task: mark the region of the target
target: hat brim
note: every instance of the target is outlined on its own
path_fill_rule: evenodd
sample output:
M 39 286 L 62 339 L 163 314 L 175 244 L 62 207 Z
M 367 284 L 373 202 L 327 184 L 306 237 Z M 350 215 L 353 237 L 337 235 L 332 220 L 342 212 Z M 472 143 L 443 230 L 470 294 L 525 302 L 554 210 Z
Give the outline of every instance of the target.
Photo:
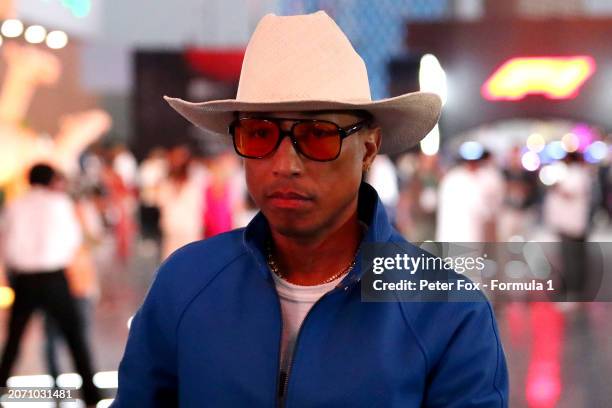
M 393 154 L 400 153 L 414 146 L 430 132 L 436 124 L 439 118 L 441 110 L 441 101 L 438 95 L 425 92 L 415 92 L 391 98 L 368 102 L 344 102 L 324 100 L 308 101 L 260 102 L 246 102 L 234 100 L 219 100 L 196 103 L 188 102 L 178 98 L 164 97 L 171 107 L 193 124 L 207 131 L 227 135 L 230 122 L 235 118 L 235 112 L 274 112 L 340 110 L 366 110 L 373 115 L 377 125 L 381 127 L 383 135 L 380 153 L 385 154 Z

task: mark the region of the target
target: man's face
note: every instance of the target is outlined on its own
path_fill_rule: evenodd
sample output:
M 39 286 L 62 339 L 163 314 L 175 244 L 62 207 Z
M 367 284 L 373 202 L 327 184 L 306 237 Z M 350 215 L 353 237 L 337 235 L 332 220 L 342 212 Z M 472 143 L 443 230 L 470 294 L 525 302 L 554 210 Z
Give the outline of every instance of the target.
M 315 236 L 337 224 L 339 220 L 344 220 L 356 210 L 358 192 L 363 170 L 369 168 L 380 145 L 380 130 L 364 127 L 360 131 L 349 136 L 343 140 L 340 154 L 337 159 L 325 162 L 313 161 L 296 152 L 289 137 L 283 138 L 277 150 L 263 159 L 245 159 L 245 168 L 247 185 L 250 193 L 257 206 L 262 210 L 272 229 L 283 235 L 294 237 L 304 237 Z M 363 119 L 350 112 L 319 113 L 309 112 L 285 112 L 281 113 L 241 114 L 241 117 L 270 117 L 299 119 L 308 118 L 332 121 L 342 127 L 353 125 Z M 282 123 L 282 127 L 288 130 L 294 122 L 288 121 Z

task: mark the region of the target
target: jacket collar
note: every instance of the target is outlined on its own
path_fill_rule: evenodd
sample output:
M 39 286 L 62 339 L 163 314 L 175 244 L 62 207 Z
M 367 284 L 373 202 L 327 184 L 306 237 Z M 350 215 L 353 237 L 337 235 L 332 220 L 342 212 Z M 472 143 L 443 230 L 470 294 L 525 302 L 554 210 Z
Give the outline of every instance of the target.
M 392 234 L 393 229 L 389 222 L 385 209 L 375 189 L 369 184 L 363 182 L 360 186 L 358 198 L 358 218 L 368 226 L 367 231 L 361 243 L 385 242 L 389 240 Z M 248 251 L 255 259 L 261 268 L 257 268 L 264 273 L 267 279 L 272 279 L 267 265 L 266 256 L 266 244 L 270 238 L 271 234 L 269 225 L 261 210 L 257 214 L 246 227 L 243 234 L 243 243 Z M 362 274 L 361 267 L 361 248 L 357 254 L 357 263 L 351 272 L 341 283 L 351 280 L 359 280 Z

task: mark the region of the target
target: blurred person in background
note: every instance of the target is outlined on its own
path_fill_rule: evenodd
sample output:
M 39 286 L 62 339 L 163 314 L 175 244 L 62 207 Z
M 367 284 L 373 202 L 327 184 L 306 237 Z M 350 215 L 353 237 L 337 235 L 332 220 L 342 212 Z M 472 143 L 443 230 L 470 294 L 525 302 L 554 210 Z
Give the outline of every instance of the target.
M 408 239 L 415 242 L 422 242 L 426 240 L 434 240 L 436 227 L 436 213 L 438 205 L 438 187 L 441 176 L 441 172 L 438 155 L 426 155 L 419 151 L 418 153 L 406 155 L 400 160 L 400 166 L 405 169 L 402 183 L 402 187 L 398 204 L 397 215 L 397 222 L 400 232 Z M 408 163 L 414 163 L 410 170 L 406 169 Z
M 112 159 L 112 166 L 114 170 L 119 176 L 126 187 L 131 190 L 135 189 L 137 185 L 138 175 L 138 165 L 134 156 L 125 145 L 120 143 L 111 149 Z
M 589 231 L 590 215 L 593 177 L 583 160 L 580 153 L 572 152 L 565 156 L 566 171 L 563 177 L 548 190 L 544 205 L 544 216 L 546 224 L 558 237 L 561 241 L 561 255 L 563 270 L 564 291 L 569 301 L 578 300 L 585 287 L 588 277 L 587 256 L 585 244 Z
M 203 222 L 204 237 L 208 238 L 230 230 L 236 227 L 238 214 L 243 210 L 244 204 L 243 199 L 245 192 L 242 173 L 239 161 L 232 151 L 226 150 L 217 155 L 209 161 L 208 169 L 209 173 L 204 189 Z
M 156 197 L 156 201 L 160 211 L 160 228 L 162 236 L 162 242 L 161 259 L 164 259 L 177 249 L 191 242 L 202 239 L 203 231 L 201 219 L 205 210 L 204 193 L 205 180 L 201 174 L 193 171 L 191 154 L 187 146 L 178 145 L 168 151 L 168 176 L 160 184 Z
M 386 155 L 379 155 L 372 165 L 366 177 L 366 181 L 376 189 L 384 205 L 391 222 L 395 224 L 396 216 L 396 210 L 399 199 L 398 177 L 395 165 L 391 159 Z
M 604 162 L 602 162 L 598 169 L 598 183 L 600 191 L 600 198 L 598 204 L 604 211 L 608 219 L 608 223 L 612 222 L 612 153 L 612 149 L 610 149 Z
M 107 195 L 108 199 L 108 208 L 107 215 L 112 226 L 115 240 L 116 252 L 116 256 L 122 262 L 126 264 L 130 256 L 132 243 L 136 230 L 134 219 L 135 204 L 134 191 L 124 182 L 122 177 L 115 171 L 113 164 L 113 155 L 111 151 L 106 151 L 102 160 L 101 181 L 103 188 Z
M 83 381 L 83 395 L 87 404 L 93 406 L 99 399 L 99 393 L 92 380 L 93 372 L 90 355 L 84 336 L 82 323 L 74 298 L 70 292 L 65 271 L 72 263 L 82 243 L 82 234 L 74 204 L 63 190 L 61 177 L 48 164 L 35 164 L 29 172 L 30 190 L 7 206 L 3 214 L 0 235 L 1 260 L 5 263 L 15 295 L 8 323 L 8 334 L 3 351 L 0 367 L 0 385 L 4 386 L 17 359 L 23 333 L 34 311 L 40 308 L 54 319 L 66 340 L 73 358 L 75 366 Z
M 441 179 L 438 192 L 438 206 L 436 232 L 436 241 L 443 242 L 486 242 L 487 224 L 491 217 L 489 204 L 486 200 L 488 195 L 483 187 L 480 171 L 482 166 L 480 157 L 472 159 L 461 159 L 460 163 L 449 170 Z
M 74 297 L 82 326 L 86 344 L 89 344 L 89 329 L 95 303 L 100 298 L 100 289 L 93 256 L 93 252 L 104 236 L 104 225 L 101 212 L 103 196 L 103 192 L 97 188 L 89 188 L 76 199 L 76 212 L 83 234 L 83 242 L 77 251 L 73 260 L 66 270 L 66 276 L 71 293 Z M 57 358 L 57 346 L 61 333 L 52 316 L 46 313 L 45 318 L 45 326 L 46 340 L 44 348 L 44 352 L 48 367 L 49 373 L 55 380 L 60 373 Z
M 156 243 L 161 239 L 161 232 L 159 228 L 160 214 L 159 205 L 157 201 L 158 190 L 162 182 L 167 176 L 168 171 L 167 152 L 162 148 L 155 148 L 150 151 L 148 155 L 141 163 L 139 169 L 139 196 L 140 200 L 139 209 L 140 228 L 141 236 L 144 241 L 150 240 Z
M 366 65 L 336 23 L 324 11 L 307 15 L 279 17 L 269 13 L 259 22 L 246 50 L 236 99 L 195 103 L 166 97 L 171 106 L 193 123 L 210 132 L 229 133 L 237 154 L 244 157 L 246 183 L 260 211 L 247 227 L 184 246 L 167 259 L 160 268 L 144 302 L 132 321 L 125 352 L 119 368 L 119 387 L 112 407 L 241 406 L 337 406 L 506 407 L 508 399 L 507 368 L 492 309 L 481 292 L 477 302 L 363 302 L 361 297 L 362 279 L 366 266 L 361 264 L 361 243 L 401 244 L 408 246 L 412 256 L 424 255 L 419 248 L 406 242 L 390 224 L 383 204 L 375 189 L 363 181 L 378 152 L 394 155 L 416 145 L 434 126 L 440 114 L 441 100 L 437 95 L 419 92 L 376 101 L 371 100 Z
M 488 207 L 487 212 L 488 215 L 485 220 L 484 242 L 494 242 L 498 241 L 499 230 L 498 225 L 498 221 L 501 213 L 505 195 L 505 181 L 502 174 L 497 165 L 495 159 L 490 151 L 485 149 L 479 162 L 478 175 L 480 182 L 480 186 L 482 190 L 483 198 Z
M 539 196 L 538 187 L 537 173 L 526 170 L 521 163 L 521 146 L 515 146 L 509 151 L 503 171 L 503 176 L 505 180 L 505 189 L 498 232 L 499 241 L 505 242 L 509 241 L 512 237 L 526 237 L 528 233 L 528 227 L 534 224 L 536 216 L 534 208 Z
M 102 175 L 106 153 L 102 145 L 99 143 L 93 145 L 80 156 L 79 162 L 82 170 L 80 176 L 80 184 L 84 185 L 101 187 L 103 186 Z

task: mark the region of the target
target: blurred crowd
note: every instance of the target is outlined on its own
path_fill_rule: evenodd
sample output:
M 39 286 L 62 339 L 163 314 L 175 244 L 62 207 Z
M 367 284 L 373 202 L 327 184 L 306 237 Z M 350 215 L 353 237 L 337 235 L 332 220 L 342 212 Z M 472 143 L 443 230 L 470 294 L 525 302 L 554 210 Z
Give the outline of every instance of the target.
M 458 154 L 452 158 L 438 154 L 426 155 L 419 151 L 409 152 L 393 159 L 379 155 L 366 178 L 377 189 L 392 220 L 400 232 L 410 241 L 483 242 L 539 239 L 543 230 L 548 232 L 547 240 L 571 239 L 586 240 L 596 221 L 608 219 L 612 213 L 612 179 L 609 162 L 591 164 L 584 161 L 580 153 L 572 152 L 556 163 L 558 177 L 551 183 L 544 183 L 535 171 L 526 169 L 522 160 L 523 149 L 518 145 L 502 156 L 496 156 L 485 149 Z M 196 156 L 188 146 L 181 145 L 170 148 L 155 148 L 139 163 L 131 152 L 122 143 L 109 146 L 97 145 L 87 150 L 80 159 L 81 174 L 61 184 L 74 200 L 84 233 L 84 245 L 75 262 L 83 265 L 91 261 L 81 254 L 104 242 L 113 241 L 115 256 L 125 262 L 138 248 L 163 260 L 175 250 L 190 242 L 212 236 L 245 225 L 257 211 L 247 192 L 240 160 L 232 151 L 226 150 L 207 156 Z
M 125 146 L 120 145 L 109 148 L 96 147 L 87 152 L 82 159 L 83 174 L 80 183 L 85 184 L 90 191 L 95 191 L 103 198 L 99 216 L 115 238 L 117 257 L 127 261 L 134 250 L 133 245 L 137 243 L 146 248 L 159 251 L 160 260 L 164 259 L 175 250 L 190 242 L 213 236 L 245 224 L 251 211 L 247 205 L 246 188 L 239 161 L 231 151 L 224 151 L 208 157 L 193 156 L 189 147 L 183 145 L 175 146 L 169 149 L 155 148 L 139 163 Z
M 503 155 L 496 156 L 478 145 L 467 152 L 460 152 L 453 158 L 437 155 L 426 155 L 420 152 L 408 153 L 398 158 L 393 166 L 387 158 L 377 158 L 369 180 L 381 192 L 381 197 L 394 217 L 397 228 L 408 239 L 414 242 L 433 240 L 445 242 L 498 242 L 535 240 L 554 241 L 565 239 L 585 240 L 598 224 L 606 225 L 612 214 L 612 176 L 609 163 L 592 164 L 585 161 L 580 153 L 572 152 L 553 164 L 555 170 L 554 179 L 550 180 L 525 166 L 522 146 L 516 146 Z
M 550 182 L 524 166 L 524 148 L 516 146 L 503 155 L 495 155 L 481 146 L 464 146 L 454 155 L 426 155 L 418 149 L 393 158 L 378 156 L 366 179 L 376 188 L 395 226 L 408 239 L 414 242 L 433 240 L 447 242 L 501 242 L 532 239 L 548 241 L 571 240 L 585 241 L 598 222 L 606 224 L 612 213 L 612 179 L 609 160 L 595 164 L 587 163 L 579 152 L 568 153 L 554 164 L 556 178 Z M 240 159 L 228 148 L 207 156 L 198 156 L 186 145 L 152 149 L 140 163 L 125 145 L 98 145 L 89 148 L 80 159 L 81 171 L 79 176 L 62 182 L 61 186 L 74 200 L 84 234 L 83 245 L 74 262 L 90 270 L 94 262 L 84 254 L 112 241 L 115 258 L 125 263 L 139 250 L 146 256 L 154 256 L 160 261 L 185 244 L 246 225 L 257 210 L 247 192 Z

